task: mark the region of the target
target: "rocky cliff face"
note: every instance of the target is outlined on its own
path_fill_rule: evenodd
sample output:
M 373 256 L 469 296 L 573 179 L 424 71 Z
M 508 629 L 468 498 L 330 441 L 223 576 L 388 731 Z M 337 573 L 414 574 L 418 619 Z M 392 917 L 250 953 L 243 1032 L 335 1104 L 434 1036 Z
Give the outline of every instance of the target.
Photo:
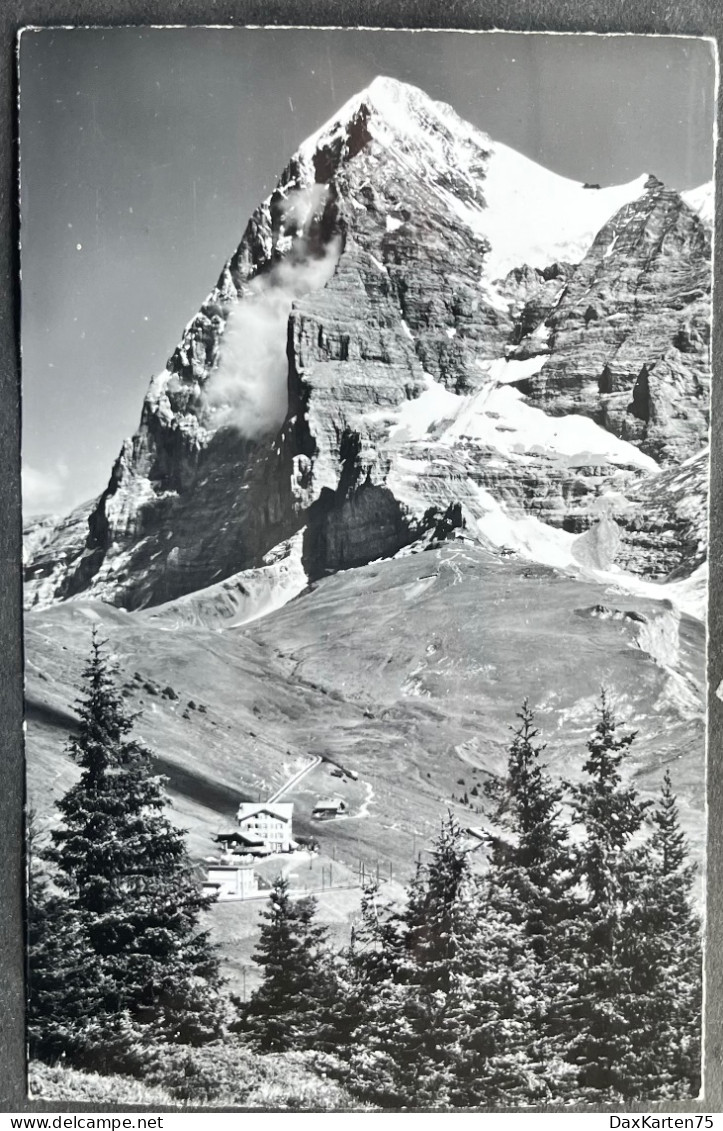
M 89 511 L 84 539 L 78 536 L 82 518 L 30 534 L 28 600 L 39 605 L 85 593 L 131 608 L 154 605 L 226 582 L 236 593 L 270 566 L 299 581 L 395 554 L 406 545 L 463 524 L 482 541 L 562 568 L 622 568 L 657 580 L 692 571 L 704 553 L 705 458 L 696 461 L 696 506 L 677 469 L 704 447 L 707 434 L 710 237 L 697 196 L 687 200 L 650 178 L 606 190 L 587 189 L 549 173 L 463 123 L 452 110 L 393 80 L 377 80 L 296 152 L 273 193 L 252 216 L 239 247 L 146 398 L 138 431 L 123 447 L 105 491 Z
M 598 233 L 590 250 L 540 321 L 544 326 L 549 357 L 536 376 L 519 387 L 552 414 L 584 413 L 614 434 L 632 442 L 663 464 L 677 463 L 699 451 L 706 432 L 710 377 L 708 362 L 710 323 L 710 235 L 699 216 L 677 195 L 651 176 L 640 199 L 624 206 Z M 526 356 L 535 351 L 535 330 L 522 340 L 517 354 Z

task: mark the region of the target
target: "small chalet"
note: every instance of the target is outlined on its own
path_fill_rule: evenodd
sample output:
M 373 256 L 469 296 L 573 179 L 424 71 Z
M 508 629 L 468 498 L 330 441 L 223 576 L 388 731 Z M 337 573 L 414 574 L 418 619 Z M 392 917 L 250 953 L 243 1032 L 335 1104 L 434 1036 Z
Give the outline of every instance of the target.
M 255 857 L 261 857 L 269 855 L 272 850 L 267 846 L 262 837 L 237 831 L 227 832 L 218 834 L 215 839 L 216 843 L 220 845 L 223 850 L 233 855 L 249 855 Z
M 290 851 L 296 846 L 292 836 L 293 803 L 264 802 L 266 803 L 241 803 L 238 810 L 238 833 L 258 839 L 272 852 L 281 852 Z
M 347 804 L 342 798 L 333 798 L 329 799 L 320 799 L 316 801 L 312 813 L 312 819 L 331 819 L 344 814 L 348 808 Z
M 244 865 L 236 864 L 216 863 L 209 865 L 207 879 L 203 886 L 204 894 L 215 894 L 218 901 L 249 899 L 258 894 L 258 880 L 250 863 Z

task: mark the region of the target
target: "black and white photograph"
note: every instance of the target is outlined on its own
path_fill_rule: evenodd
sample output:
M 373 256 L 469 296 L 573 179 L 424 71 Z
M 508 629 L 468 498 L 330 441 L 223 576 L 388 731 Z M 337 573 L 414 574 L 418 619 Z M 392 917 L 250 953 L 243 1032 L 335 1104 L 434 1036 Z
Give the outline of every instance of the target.
M 26 28 L 18 39 L 27 901 L 27 1093 L 44 1101 L 266 1111 L 447 1112 L 693 1103 L 702 1093 L 706 838 L 706 651 L 716 47 L 707 37 L 306 28 L 132 27 Z

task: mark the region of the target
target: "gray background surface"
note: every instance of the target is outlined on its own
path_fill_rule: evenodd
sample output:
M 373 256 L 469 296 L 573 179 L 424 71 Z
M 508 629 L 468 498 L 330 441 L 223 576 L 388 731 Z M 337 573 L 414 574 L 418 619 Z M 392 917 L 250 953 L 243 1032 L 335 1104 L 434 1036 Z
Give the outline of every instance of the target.
M 317 0 L 313 3 L 174 0 L 6 0 L 0 11 L 0 70 L 0 144 L 2 183 L 0 190 L 0 270 L 4 284 L 0 292 L 0 394 L 3 410 L 0 419 L 0 557 L 4 575 L 0 594 L 0 625 L 3 635 L 0 688 L 3 752 L 3 819 L 0 823 L 0 963 L 3 971 L 0 1000 L 0 1111 L 82 1109 L 61 1104 L 28 1103 L 25 1090 L 23 998 L 24 994 L 22 812 L 24 789 L 22 733 L 22 656 L 20 566 L 20 409 L 17 191 L 15 35 L 22 26 L 157 24 L 311 24 L 316 26 L 429 27 L 708 35 L 722 41 L 723 14 L 716 0 L 654 5 L 647 0 L 561 0 L 491 0 L 485 3 L 447 3 L 441 12 L 436 3 L 370 0 L 367 4 Z M 711 472 L 711 579 L 709 625 L 708 890 L 706 976 L 705 1098 L 696 1105 L 679 1105 L 681 1110 L 723 1112 L 723 875 L 720 830 L 723 813 L 723 775 L 720 752 L 723 735 L 723 704 L 713 693 L 723 677 L 723 614 L 721 550 L 723 524 L 716 508 L 723 472 L 723 446 L 715 425 L 723 416 L 720 374 L 723 370 L 723 338 L 718 318 L 714 320 L 713 442 Z M 721 289 L 721 255 L 716 256 L 716 302 Z M 717 244 L 722 234 L 719 185 L 716 230 Z

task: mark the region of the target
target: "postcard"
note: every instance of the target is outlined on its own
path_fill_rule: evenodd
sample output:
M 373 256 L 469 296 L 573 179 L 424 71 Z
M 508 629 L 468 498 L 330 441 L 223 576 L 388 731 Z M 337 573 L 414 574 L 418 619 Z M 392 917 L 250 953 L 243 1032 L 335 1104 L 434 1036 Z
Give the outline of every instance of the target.
M 706 645 L 716 44 L 698 37 L 280 28 L 27 28 L 19 38 L 24 552 L 29 885 L 27 1022 L 30 1096 L 55 1101 L 317 1111 L 448 1111 L 694 1102 L 700 1094 L 706 841 Z

